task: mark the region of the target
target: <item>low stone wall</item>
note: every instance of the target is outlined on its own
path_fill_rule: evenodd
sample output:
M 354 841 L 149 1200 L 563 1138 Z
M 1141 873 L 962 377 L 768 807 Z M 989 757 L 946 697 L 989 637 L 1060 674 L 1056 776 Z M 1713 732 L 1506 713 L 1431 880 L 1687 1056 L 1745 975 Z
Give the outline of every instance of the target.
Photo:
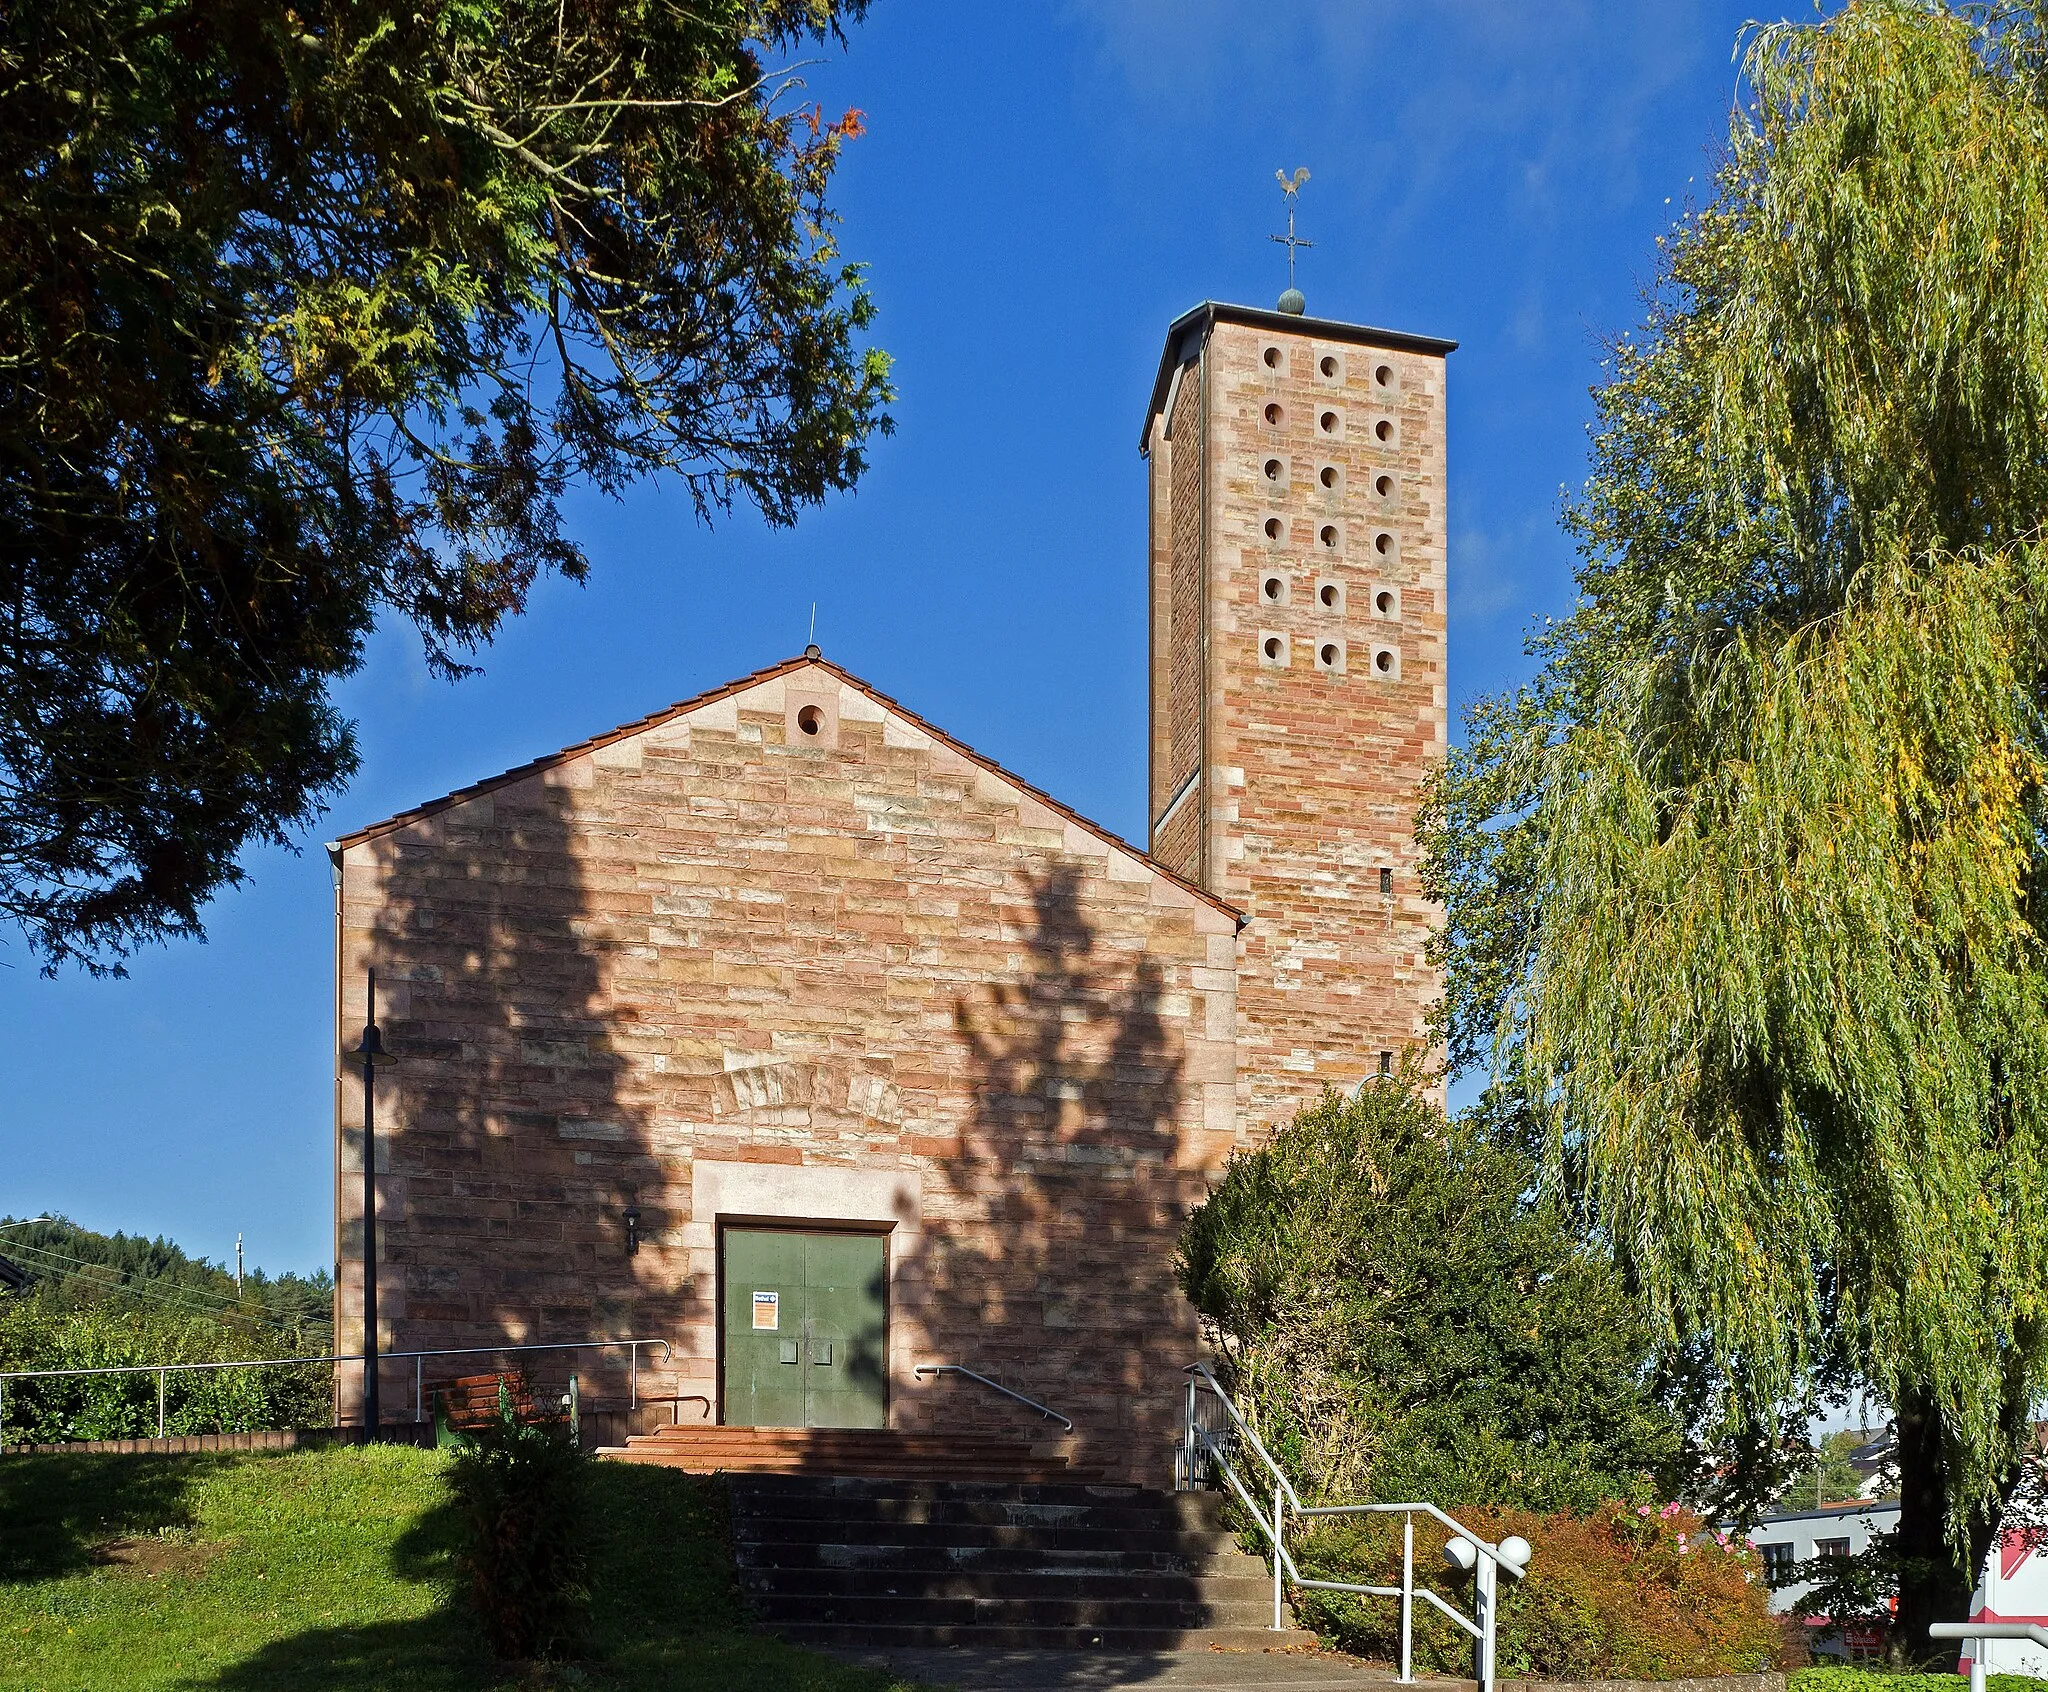
M 327 1428 L 185 1435 L 128 1439 L 0 1446 L 0 1454 L 153 1454 L 166 1455 L 229 1451 L 284 1450 L 323 1445 L 362 1443 L 361 1428 Z M 432 1424 L 387 1424 L 382 1431 L 386 1443 L 431 1445 L 434 1436 Z

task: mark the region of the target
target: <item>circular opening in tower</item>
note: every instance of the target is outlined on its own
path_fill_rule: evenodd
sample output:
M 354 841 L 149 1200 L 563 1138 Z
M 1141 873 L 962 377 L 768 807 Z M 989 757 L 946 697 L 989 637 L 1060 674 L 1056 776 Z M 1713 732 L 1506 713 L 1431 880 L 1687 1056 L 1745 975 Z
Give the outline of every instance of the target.
M 1270 660 L 1278 661 L 1282 652 L 1282 641 L 1277 637 L 1268 637 L 1263 644 L 1264 655 Z
M 1335 466 L 1324 466 L 1320 472 L 1319 479 L 1322 485 L 1327 489 L 1333 489 L 1338 485 L 1339 477 L 1339 472 Z
M 1381 590 L 1376 597 L 1375 603 L 1377 611 L 1384 616 L 1392 615 L 1394 608 L 1394 597 L 1390 590 Z
M 1391 533 L 1381 532 L 1375 538 L 1374 546 L 1377 552 L 1384 555 L 1389 553 L 1393 550 L 1394 538 Z
M 1325 583 L 1321 588 L 1319 596 L 1323 605 L 1327 607 L 1334 607 L 1338 603 L 1339 595 L 1339 590 L 1334 583 Z
M 1322 431 L 1327 434 L 1333 434 L 1337 431 L 1339 419 L 1335 411 L 1324 411 L 1319 418 L 1319 425 Z
M 800 709 L 797 715 L 797 723 L 802 733 L 811 736 L 819 735 L 823 726 L 823 714 L 819 707 L 812 705 L 806 705 Z
M 1391 386 L 1393 378 L 1393 372 L 1390 365 L 1382 364 L 1376 367 L 1374 374 L 1375 383 L 1381 387 Z
M 1375 492 L 1383 498 L 1392 496 L 1394 488 L 1394 482 L 1392 476 L 1383 474 L 1377 478 L 1374 484 Z
M 1270 403 L 1264 409 L 1264 418 L 1267 424 L 1277 426 L 1282 423 L 1284 416 L 1283 408 L 1276 403 Z
M 1339 658 L 1339 647 L 1333 643 L 1326 643 L 1321 647 L 1320 654 L 1322 664 L 1326 667 L 1335 668 Z
M 1339 369 L 1338 361 L 1334 356 L 1326 355 L 1320 360 L 1320 372 L 1324 377 L 1333 379 L 1337 376 Z
M 1326 525 L 1321 529 L 1319 537 L 1320 542 L 1325 548 L 1334 550 L 1338 546 L 1339 538 L 1339 532 L 1334 525 Z
M 1267 460 L 1264 466 L 1265 478 L 1272 482 L 1277 482 L 1281 480 L 1284 468 L 1280 460 L 1276 458 Z
M 1282 361 L 1282 355 L 1279 347 L 1269 346 L 1263 351 L 1263 361 L 1268 368 L 1278 369 Z
M 1382 673 L 1391 673 L 1395 664 L 1395 657 L 1392 651 L 1384 649 L 1375 654 L 1374 662 L 1377 669 Z
M 1276 575 L 1266 577 L 1263 584 L 1263 593 L 1265 598 L 1270 601 L 1277 601 L 1281 598 L 1284 591 L 1284 583 L 1281 577 Z
M 1268 539 L 1278 541 L 1283 537 L 1284 527 L 1281 519 L 1274 517 L 1265 521 L 1264 530 Z
M 1394 431 L 1393 424 L 1388 420 L 1382 419 L 1376 424 L 1375 433 L 1377 439 L 1383 443 L 1391 441 Z

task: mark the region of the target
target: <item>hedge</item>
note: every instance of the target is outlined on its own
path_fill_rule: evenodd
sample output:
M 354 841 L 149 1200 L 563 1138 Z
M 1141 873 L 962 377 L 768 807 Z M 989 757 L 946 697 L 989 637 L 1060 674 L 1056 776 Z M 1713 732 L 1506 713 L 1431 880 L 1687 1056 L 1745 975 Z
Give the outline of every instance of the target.
M 277 1355 L 282 1336 L 262 1326 L 173 1311 L 134 1311 L 104 1303 L 71 1305 L 49 1298 L 0 1299 L 0 1370 L 50 1370 L 229 1360 Z M 174 1373 L 165 1378 L 164 1431 L 172 1435 L 328 1426 L 332 1421 L 332 1366 L 318 1363 L 283 1368 L 214 1370 Z M 10 1444 L 148 1437 L 158 1433 L 158 1379 L 153 1373 L 7 1382 L 0 1438 Z
M 1922 1672 L 1892 1673 L 1864 1667 L 1819 1665 L 1796 1670 L 1788 1678 L 1788 1692 L 1956 1692 L 1965 1682 L 1954 1672 Z M 1987 1674 L 1987 1692 L 2041 1692 L 2043 1682 L 2028 1675 Z

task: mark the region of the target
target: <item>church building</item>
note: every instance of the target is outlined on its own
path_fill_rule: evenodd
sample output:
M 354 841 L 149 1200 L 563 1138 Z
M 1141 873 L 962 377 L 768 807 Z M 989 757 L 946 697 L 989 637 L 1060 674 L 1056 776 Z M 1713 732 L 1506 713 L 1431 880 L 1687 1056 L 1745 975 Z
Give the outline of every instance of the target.
M 1446 340 L 1209 302 L 1171 324 L 1138 441 L 1150 478 L 1150 835 L 1142 850 L 1091 822 L 813 649 L 344 837 L 336 843 L 336 1050 L 357 1044 L 374 967 L 384 1039 L 400 1061 L 377 1075 L 378 1335 L 385 1351 L 635 1337 L 669 1342 L 667 1361 L 642 1356 L 637 1390 L 684 1420 L 1038 1435 L 1034 1412 L 932 1364 L 966 1367 L 1071 1419 L 1076 1463 L 1157 1483 L 1171 1465 L 1182 1367 L 1198 1354 L 1197 1322 L 1174 1282 L 1176 1230 L 1236 1149 L 1256 1143 L 1328 1088 L 1350 1090 L 1421 1044 L 1436 983 L 1424 951 L 1437 916 L 1418 888 L 1413 823 L 1421 782 L 1446 745 Z M 337 1352 L 362 1343 L 362 1089 L 345 1063 L 336 1088 Z M 411 1400 L 411 1364 L 382 1375 L 386 1409 Z

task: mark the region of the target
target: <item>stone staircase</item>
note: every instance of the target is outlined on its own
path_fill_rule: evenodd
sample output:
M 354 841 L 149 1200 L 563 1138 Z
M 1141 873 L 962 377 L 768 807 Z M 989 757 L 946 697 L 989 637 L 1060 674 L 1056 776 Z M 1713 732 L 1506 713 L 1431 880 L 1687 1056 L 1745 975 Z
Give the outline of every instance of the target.
M 1265 1563 L 1238 1550 L 1221 1523 L 1221 1498 L 1067 1480 L 780 1474 L 735 1472 L 731 1482 L 732 1524 L 740 1579 L 765 1627 L 793 1641 L 855 1649 L 932 1646 L 1083 1650 L 1265 1649 L 1314 1645 L 1313 1635 L 1294 1628 L 1272 1631 L 1272 1586 Z

